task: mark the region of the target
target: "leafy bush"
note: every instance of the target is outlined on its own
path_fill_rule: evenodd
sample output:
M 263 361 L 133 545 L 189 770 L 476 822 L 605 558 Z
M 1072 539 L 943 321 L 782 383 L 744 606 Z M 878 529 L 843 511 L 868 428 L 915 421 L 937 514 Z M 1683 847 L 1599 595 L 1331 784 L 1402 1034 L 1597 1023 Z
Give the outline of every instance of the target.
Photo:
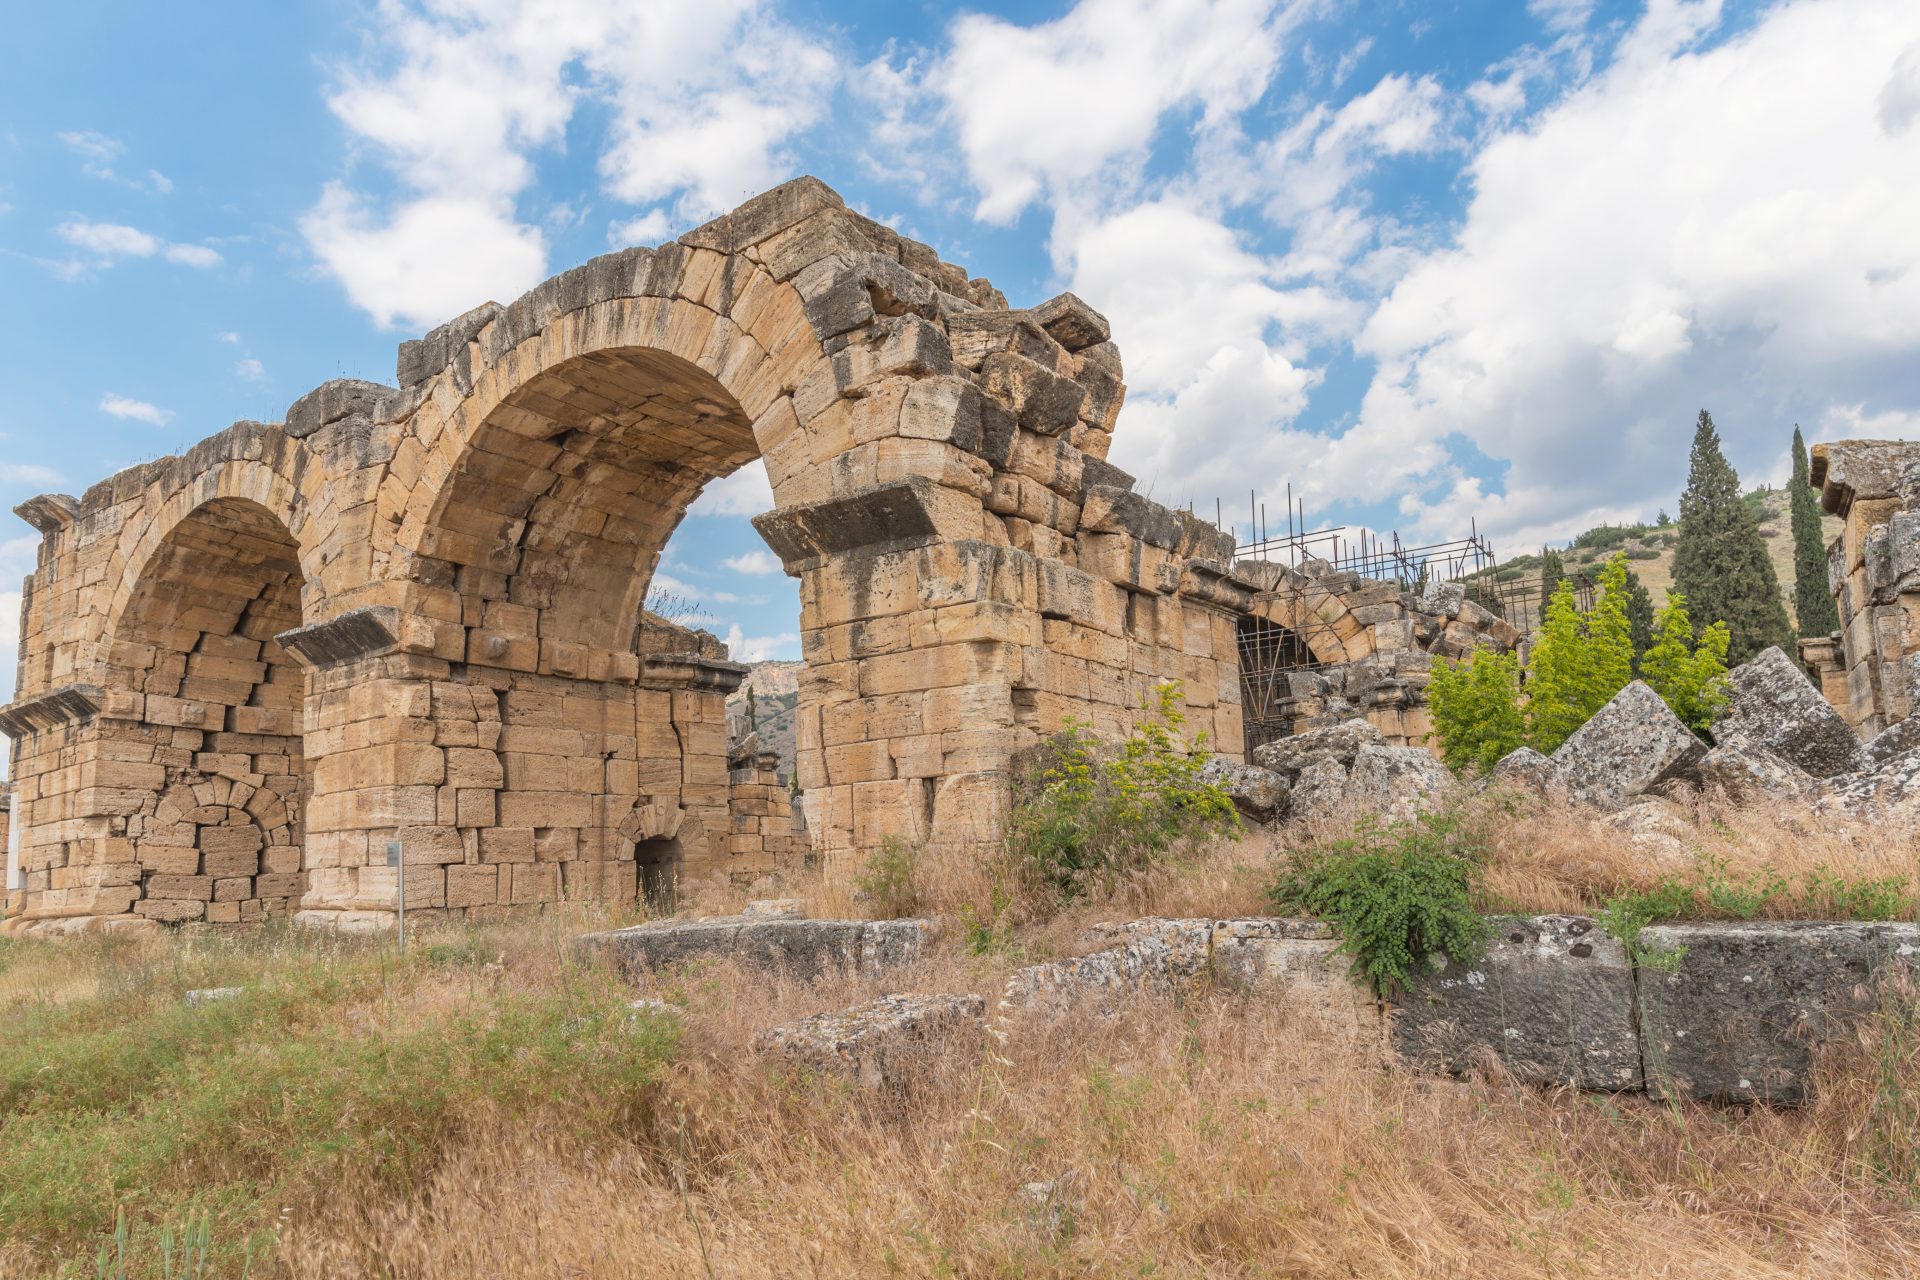
M 1354 957 L 1352 973 L 1367 980 L 1379 996 L 1401 988 L 1439 952 L 1459 963 L 1471 963 L 1484 952 L 1489 926 L 1474 907 L 1478 869 L 1485 856 L 1484 845 L 1455 810 L 1424 813 L 1415 822 L 1363 827 L 1354 837 L 1290 854 L 1285 871 L 1269 892 L 1269 899 L 1282 911 L 1302 911 L 1330 922 L 1342 937 L 1342 950 Z
M 868 895 L 868 905 L 876 919 L 898 919 L 917 915 L 921 906 L 921 897 L 916 874 L 920 851 L 909 842 L 897 836 L 888 836 L 870 857 L 862 873 L 855 877 L 855 888 Z
M 1671 592 L 1667 604 L 1655 618 L 1655 641 L 1640 660 L 1640 671 L 1647 684 L 1664 699 L 1682 721 L 1698 732 L 1705 733 L 1727 705 L 1726 659 L 1730 634 L 1724 621 L 1709 626 L 1695 643 L 1683 593 Z
M 1428 691 L 1430 714 L 1443 759 L 1454 772 L 1485 771 L 1525 741 L 1526 725 L 1520 701 L 1520 674 L 1518 655 L 1481 649 L 1456 662 L 1435 662 Z
M 1180 685 L 1161 684 L 1149 715 L 1115 751 L 1104 753 L 1082 723 L 1071 720 L 1048 744 L 1049 759 L 1017 794 L 1008 829 L 1008 849 L 1015 862 L 1043 886 L 1065 899 L 1112 887 L 1119 878 L 1149 868 L 1181 841 L 1214 839 L 1238 828 L 1238 814 L 1225 787 L 1200 776 L 1209 757 L 1202 733 L 1189 744 L 1181 737 Z

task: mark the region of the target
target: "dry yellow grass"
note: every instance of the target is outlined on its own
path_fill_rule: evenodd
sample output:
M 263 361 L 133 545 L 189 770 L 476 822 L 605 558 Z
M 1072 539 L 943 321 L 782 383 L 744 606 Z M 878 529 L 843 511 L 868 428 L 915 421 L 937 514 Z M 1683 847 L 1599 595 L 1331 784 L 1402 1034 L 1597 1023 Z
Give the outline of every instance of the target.
M 994 992 L 1027 957 L 1073 949 L 1077 931 L 1098 917 L 1253 914 L 1286 846 L 1337 830 L 1258 835 L 1125 883 L 1112 898 L 1043 918 L 981 863 L 927 858 L 914 890 L 946 923 L 935 952 L 910 972 L 802 985 L 714 962 L 645 985 L 685 1011 L 659 1078 L 619 1108 L 604 1098 L 605 1066 L 574 1074 L 563 1057 L 530 1095 L 462 1097 L 405 1179 L 366 1156 L 274 1166 L 230 1136 L 192 1152 L 192 1178 L 236 1190 L 211 1203 L 226 1250 L 207 1274 L 239 1274 L 238 1240 L 261 1231 L 253 1276 L 803 1277 L 835 1276 L 1881 1277 L 1920 1274 L 1920 1218 L 1912 1158 L 1920 1062 L 1907 1010 L 1827 1049 L 1815 1104 L 1797 1111 L 1720 1110 L 1534 1089 L 1492 1077 L 1460 1082 L 1406 1076 L 1313 1039 L 1285 1006 L 1201 987 L 1174 1001 L 1143 999 L 1114 1020 L 1015 1025 L 990 1056 L 931 1056 L 898 1097 L 860 1094 L 832 1079 L 799 1075 L 755 1046 L 764 1028 L 892 990 Z M 608 976 L 569 953 L 568 938 L 605 918 L 573 912 L 420 938 L 405 966 L 368 949 L 281 938 L 7 947 L 0 975 L 0 1037 L 50 1000 L 80 1016 L 102 999 L 131 1000 L 127 1033 L 137 1035 L 185 987 L 299 971 L 322 997 L 259 1034 L 332 1035 L 344 1049 L 429 1026 L 497 1023 L 513 999 L 589 1005 Z M 1567 813 L 1523 813 L 1495 827 L 1489 881 L 1531 907 L 1579 909 L 1659 872 Z M 1775 817 L 1708 812 L 1692 839 L 1737 866 L 1854 862 L 1879 874 L 1901 866 L 1898 835 L 1863 829 L 1785 839 Z M 0 1245 L 0 1275 L 92 1274 L 97 1235 L 58 1235 L 16 1208 Z M 90 1189 L 103 1207 L 135 1206 L 135 1275 L 157 1274 L 154 1234 L 193 1200 L 172 1185 Z M 818 913 L 858 914 L 865 905 L 854 875 L 837 873 L 795 888 Z M 21 1170 L 9 1138 L 29 1117 L 0 1110 L 0 1186 Z M 245 1072 L 265 1047 L 243 1036 L 207 1071 Z M 733 894 L 713 892 L 698 907 L 737 907 Z M 967 920 L 995 924 L 969 948 Z

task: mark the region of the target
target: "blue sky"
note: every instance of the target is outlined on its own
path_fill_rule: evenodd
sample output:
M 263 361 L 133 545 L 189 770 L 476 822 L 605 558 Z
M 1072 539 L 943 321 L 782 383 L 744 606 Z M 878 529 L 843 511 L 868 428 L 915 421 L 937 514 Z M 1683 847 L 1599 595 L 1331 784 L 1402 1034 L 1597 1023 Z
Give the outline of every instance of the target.
M 1069 287 L 1111 317 L 1131 388 L 1113 455 L 1157 498 L 1201 507 L 1295 486 L 1315 518 L 1444 538 L 1476 522 L 1507 553 L 1674 504 L 1695 411 L 1712 407 L 1743 476 L 1780 480 L 1794 422 L 1815 438 L 1920 434 L 1920 12 L 1910 0 L 1396 3 L 1385 0 L 1109 0 L 988 6 L 735 0 L 460 0 L 32 6 L 0 33 L 0 288 L 8 300 L 0 425 L 0 500 L 83 488 L 122 466 L 175 451 L 239 418 L 273 419 L 316 382 L 341 375 L 391 381 L 395 344 L 489 297 L 506 301 L 546 276 L 621 243 L 656 243 L 803 171 L 1031 305 Z M 746 656 L 797 656 L 794 596 L 747 524 L 765 483 L 747 472 L 712 489 L 672 543 L 662 585 Z M 0 532 L 0 644 L 9 649 L 34 534 L 9 516 Z

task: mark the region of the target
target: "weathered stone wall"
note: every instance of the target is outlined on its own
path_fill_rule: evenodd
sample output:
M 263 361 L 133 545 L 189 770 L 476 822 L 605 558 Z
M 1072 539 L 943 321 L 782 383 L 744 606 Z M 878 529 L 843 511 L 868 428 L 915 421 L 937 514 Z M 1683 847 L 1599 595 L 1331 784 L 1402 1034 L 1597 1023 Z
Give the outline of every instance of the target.
M 1909 716 L 1920 701 L 1920 443 L 1897 441 L 1842 441 L 1813 446 L 1809 481 L 1821 491 L 1823 510 L 1843 518 L 1843 531 L 1828 547 L 1828 570 L 1841 621 L 1838 643 L 1802 642 L 1802 659 L 1860 737 L 1869 739 Z M 1834 698 L 1844 680 L 1844 697 Z
M 622 250 L 555 277 L 507 307 L 488 303 L 400 349 L 396 386 L 330 381 L 292 405 L 283 423 L 237 423 L 182 455 L 122 471 L 76 499 L 48 494 L 18 508 L 43 537 L 26 590 L 18 700 L 0 714 L 13 748 L 28 919 L 128 914 L 161 919 L 250 919 L 294 903 L 311 923 L 383 924 L 394 903 L 387 845 L 399 841 L 414 910 L 474 913 L 580 895 L 629 897 L 662 873 L 732 874 L 723 700 L 742 672 L 719 651 L 650 650 L 640 608 L 662 547 L 700 489 L 757 457 L 765 462 L 777 506 L 757 523 L 800 586 L 806 674 L 800 685 L 797 766 L 815 848 L 836 857 L 900 837 L 969 844 L 997 834 L 1011 755 L 1074 716 L 1104 733 L 1124 734 L 1154 683 L 1182 680 L 1193 723 L 1231 751 L 1242 741 L 1233 633 L 1254 589 L 1228 567 L 1229 538 L 1145 499 L 1104 459 L 1125 389 L 1105 320 L 1068 294 L 1026 311 L 923 246 L 853 213 L 819 182 L 803 178 L 660 248 Z
M 734 747 L 729 757 L 730 875 L 734 884 L 749 887 L 764 877 L 811 867 L 816 862 L 806 830 L 796 825 L 791 793 L 778 772 L 779 755 L 759 750 L 757 739 L 751 737 Z

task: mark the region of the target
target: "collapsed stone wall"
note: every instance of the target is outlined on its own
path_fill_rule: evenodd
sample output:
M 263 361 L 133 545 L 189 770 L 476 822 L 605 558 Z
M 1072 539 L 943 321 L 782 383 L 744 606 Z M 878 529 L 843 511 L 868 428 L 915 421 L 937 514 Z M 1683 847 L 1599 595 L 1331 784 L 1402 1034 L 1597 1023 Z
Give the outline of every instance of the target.
M 1801 661 L 1861 738 L 1871 738 L 1909 717 L 1920 703 L 1920 442 L 1851 440 L 1813 446 L 1809 481 L 1821 492 L 1822 509 L 1843 519 L 1843 530 L 1828 547 L 1828 574 L 1842 625 L 1838 634 L 1800 642 Z
M 749 735 L 729 748 L 730 878 L 735 885 L 751 887 L 779 874 L 807 869 L 816 865 L 812 842 L 793 807 L 791 793 L 779 774 L 779 755 L 761 749 L 756 735 Z
M 571 897 L 633 897 L 658 850 L 676 873 L 729 876 L 733 852 L 723 702 L 743 671 L 715 647 L 650 646 L 640 608 L 664 543 L 703 486 L 757 458 L 765 463 L 776 506 L 756 523 L 799 585 L 805 660 L 797 717 L 797 768 L 814 845 L 824 856 L 852 855 L 889 837 L 972 844 L 998 832 L 1011 756 L 1072 717 L 1122 735 L 1155 683 L 1182 680 L 1193 723 L 1232 751 L 1242 742 L 1234 632 L 1256 589 L 1231 569 L 1229 537 L 1134 493 L 1132 479 L 1104 460 L 1125 387 L 1106 321 L 1069 294 L 1024 311 L 924 246 L 851 212 L 824 184 L 802 178 L 659 248 L 621 250 L 559 275 L 506 307 L 490 302 L 400 348 L 395 386 L 340 379 L 301 397 L 278 423 L 239 422 L 178 456 L 122 470 L 78 498 L 47 494 L 16 509 L 42 536 L 26 586 L 17 699 L 0 716 L 12 744 L 25 918 L 244 919 L 290 903 L 312 924 L 381 925 L 392 918 L 397 841 L 412 911 L 473 914 Z

